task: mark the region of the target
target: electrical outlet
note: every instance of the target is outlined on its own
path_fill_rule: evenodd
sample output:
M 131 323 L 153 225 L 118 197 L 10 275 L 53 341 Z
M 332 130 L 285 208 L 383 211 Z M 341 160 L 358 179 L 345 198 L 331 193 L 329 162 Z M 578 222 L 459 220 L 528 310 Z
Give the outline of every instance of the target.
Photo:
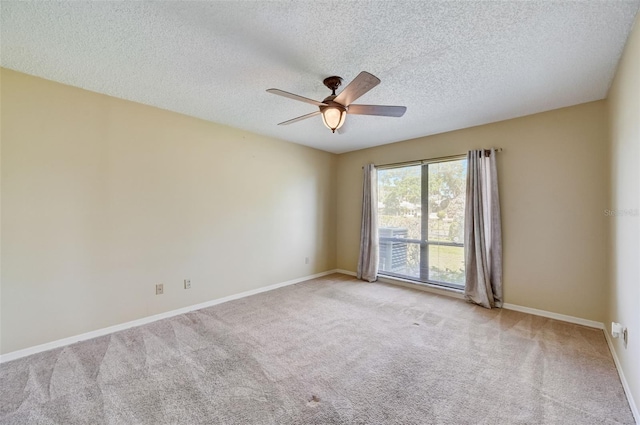
M 190 279 L 184 279 L 184 289 L 190 289 L 191 287 L 191 283 Z
M 309 264 L 309 257 L 305 257 L 305 264 Z
M 156 284 L 156 295 L 162 295 L 163 293 L 163 284 Z
M 616 322 L 612 322 L 611 327 L 611 333 L 613 337 L 614 338 L 618 338 L 622 335 L 624 328 L 621 324 Z

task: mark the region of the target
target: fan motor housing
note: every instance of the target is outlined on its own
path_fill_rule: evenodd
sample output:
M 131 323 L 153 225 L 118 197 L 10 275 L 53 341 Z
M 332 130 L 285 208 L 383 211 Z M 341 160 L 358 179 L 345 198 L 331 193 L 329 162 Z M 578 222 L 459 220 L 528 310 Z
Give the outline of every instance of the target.
M 321 102 L 324 103 L 328 106 L 319 106 L 320 111 L 322 112 L 326 109 L 332 107 L 339 108 L 337 109 L 343 110 L 348 113 L 348 107 L 332 100 L 336 97 L 335 95 L 331 95 L 326 98 Z

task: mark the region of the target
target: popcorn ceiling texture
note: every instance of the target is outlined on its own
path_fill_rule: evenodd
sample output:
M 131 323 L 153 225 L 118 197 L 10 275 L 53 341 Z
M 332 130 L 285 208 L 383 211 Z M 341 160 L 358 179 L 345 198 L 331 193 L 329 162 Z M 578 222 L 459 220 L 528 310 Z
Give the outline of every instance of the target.
M 260 2 L 1 2 L 1 66 L 101 93 L 154 106 L 332 152 L 338 153 L 487 123 L 605 98 L 639 5 L 640 0 L 619 1 L 559 2 L 325 2 L 264 1 Z M 364 69 L 379 77 L 383 82 L 360 99 L 357 103 L 403 105 L 409 109 L 403 118 L 348 116 L 344 134 L 333 134 L 324 127 L 319 117 L 283 127 L 276 123 L 315 111 L 314 106 L 267 94 L 264 90 L 274 87 L 319 100 L 330 94 L 321 79 L 338 74 L 348 82 Z

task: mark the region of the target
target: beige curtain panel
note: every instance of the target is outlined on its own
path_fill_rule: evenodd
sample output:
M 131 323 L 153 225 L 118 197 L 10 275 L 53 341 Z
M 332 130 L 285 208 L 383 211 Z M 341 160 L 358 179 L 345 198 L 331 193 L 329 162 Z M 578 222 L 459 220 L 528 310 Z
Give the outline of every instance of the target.
M 378 223 L 377 210 L 378 205 L 377 196 L 377 172 L 374 164 L 369 164 L 364 167 L 362 213 L 360 247 L 360 252 L 357 270 L 357 278 L 371 282 L 377 280 L 377 275 L 379 259 Z
M 468 166 L 465 217 L 465 252 L 466 278 L 464 294 L 467 300 L 487 308 L 502 307 L 503 302 L 502 277 L 502 252 L 501 221 L 496 164 L 496 150 L 474 150 L 468 152 Z

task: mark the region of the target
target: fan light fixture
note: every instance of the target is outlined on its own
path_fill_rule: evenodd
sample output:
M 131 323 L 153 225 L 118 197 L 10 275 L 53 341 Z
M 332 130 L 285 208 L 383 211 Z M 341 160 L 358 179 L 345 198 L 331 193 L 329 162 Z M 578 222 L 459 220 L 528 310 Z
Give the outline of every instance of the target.
M 279 123 L 278 125 L 287 125 L 307 119 L 321 114 L 324 125 L 334 133 L 344 124 L 347 114 L 383 116 L 390 117 L 400 117 L 404 115 L 407 107 L 401 106 L 369 105 L 353 104 L 354 101 L 380 83 L 378 78 L 367 72 L 363 71 L 337 96 L 335 91 L 341 86 L 342 78 L 338 76 L 326 77 L 322 83 L 333 92 L 321 102 L 281 90 L 272 88 L 267 90 L 267 92 L 317 106 L 320 110 Z
M 326 107 L 321 107 L 322 118 L 325 126 L 330 129 L 334 133 L 338 129 L 344 124 L 347 113 L 346 108 L 341 105 L 331 105 Z

